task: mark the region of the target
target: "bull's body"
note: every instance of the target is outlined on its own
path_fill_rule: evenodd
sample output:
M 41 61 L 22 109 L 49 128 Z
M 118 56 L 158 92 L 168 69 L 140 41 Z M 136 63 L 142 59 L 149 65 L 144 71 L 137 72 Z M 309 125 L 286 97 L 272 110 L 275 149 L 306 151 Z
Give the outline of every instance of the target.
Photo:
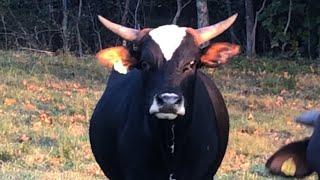
M 239 46 L 227 43 L 217 43 L 212 45 L 204 51 L 199 48 L 200 45 L 221 33 L 235 21 L 237 14 L 215 25 L 196 30 L 191 28 L 181 27 L 174 25 L 166 25 L 153 29 L 144 29 L 140 31 L 115 24 L 99 16 L 100 21 L 109 29 L 128 40 L 134 41 L 138 48 L 113 47 L 100 51 L 97 56 L 103 64 L 112 65 L 114 69 L 111 73 L 106 89 L 99 102 L 93 114 L 90 125 L 90 140 L 93 152 L 96 159 L 106 176 L 113 180 L 148 180 L 152 179 L 205 180 L 212 179 L 221 163 L 227 146 L 229 129 L 229 118 L 223 99 L 214 82 L 199 70 L 200 67 L 215 67 L 219 64 L 225 64 L 229 58 L 238 54 L 240 50 Z
M 195 84 L 194 88 L 193 107 L 189 107 L 189 113 L 173 122 L 160 120 L 150 116 L 145 110 L 147 105 L 141 100 L 146 90 L 143 86 L 142 79 L 140 71 L 132 71 L 126 75 L 121 75 L 113 70 L 110 76 L 107 88 L 100 100 L 94 112 L 90 126 L 90 136 L 93 152 L 99 165 L 107 176 L 112 179 L 169 179 L 170 176 L 177 179 L 188 179 L 193 180 L 212 179 L 223 158 L 226 148 L 228 139 L 229 123 L 228 114 L 224 102 L 220 93 L 213 82 L 205 75 L 201 72 L 197 72 Z M 172 151 L 172 145 L 174 145 L 174 151 Z M 174 135 L 172 130 L 174 124 Z

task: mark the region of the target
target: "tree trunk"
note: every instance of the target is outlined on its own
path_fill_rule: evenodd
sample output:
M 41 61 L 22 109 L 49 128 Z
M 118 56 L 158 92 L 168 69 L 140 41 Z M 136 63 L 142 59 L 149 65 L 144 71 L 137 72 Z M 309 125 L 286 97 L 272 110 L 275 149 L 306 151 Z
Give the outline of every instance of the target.
M 92 24 L 92 28 L 94 32 L 96 35 L 98 42 L 98 47 L 95 49 L 101 50 L 102 48 L 102 44 L 101 35 L 99 29 L 98 29 L 96 21 L 97 21 L 96 14 L 93 13 L 92 11 L 93 11 L 90 3 L 87 3 L 89 11 L 90 19 L 90 20 Z
M 4 32 L 5 44 L 6 45 L 4 46 L 6 51 L 8 48 L 8 43 L 7 32 L 6 23 L 3 15 L 1 15 L 1 19 L 3 26 Z
M 258 18 L 260 14 L 263 10 L 265 6 L 266 0 L 263 0 L 263 2 L 260 8 L 256 13 L 254 20 L 254 23 L 252 31 L 252 38 L 251 36 L 252 43 L 251 48 L 252 56 L 255 56 L 256 54 L 256 31 L 258 22 Z
M 81 58 L 83 55 L 81 40 L 81 36 L 79 26 L 81 16 L 82 6 L 82 0 L 79 0 L 78 14 L 76 26 L 77 35 L 78 47 L 78 53 Z
M 236 43 L 235 42 L 239 43 L 239 41 L 234 32 L 234 28 L 232 25 L 229 30 L 230 35 L 230 39 L 232 43 Z M 226 0 L 227 9 L 228 15 L 228 17 L 232 16 L 231 4 L 230 0 Z
M 204 27 L 209 25 L 209 17 L 207 4 L 207 0 L 198 0 L 196 1 L 197 11 L 197 22 L 198 28 Z M 209 45 L 208 41 L 207 43 L 205 43 L 201 46 L 205 47 Z
M 253 47 L 253 40 L 252 36 L 254 24 L 253 4 L 252 0 L 245 0 L 246 19 L 246 53 L 247 57 L 248 57 L 252 58 L 255 53 L 255 50 L 251 47 Z
M 67 0 L 62 0 L 63 15 L 62 24 L 62 32 L 63 46 L 63 50 L 66 54 L 69 50 L 68 45 L 68 33 L 67 29 L 68 31 L 67 25 L 68 27 L 68 17 L 67 4 Z

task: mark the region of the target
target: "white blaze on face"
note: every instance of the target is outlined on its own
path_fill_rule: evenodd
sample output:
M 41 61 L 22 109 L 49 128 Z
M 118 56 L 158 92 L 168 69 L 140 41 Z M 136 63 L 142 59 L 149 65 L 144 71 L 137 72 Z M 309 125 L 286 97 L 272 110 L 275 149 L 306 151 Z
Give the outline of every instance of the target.
M 166 60 L 168 61 L 172 58 L 173 54 L 180 45 L 183 39 L 186 35 L 186 28 L 184 27 L 179 27 L 175 25 L 164 25 L 150 31 L 149 34 L 152 38 L 159 46 Z

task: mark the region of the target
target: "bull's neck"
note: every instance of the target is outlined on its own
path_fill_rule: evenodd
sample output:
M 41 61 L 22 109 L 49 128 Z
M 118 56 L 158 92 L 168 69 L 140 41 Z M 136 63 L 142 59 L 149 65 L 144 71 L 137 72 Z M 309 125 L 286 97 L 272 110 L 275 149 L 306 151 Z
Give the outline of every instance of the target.
M 161 160 L 164 168 L 166 168 L 170 175 L 171 173 L 171 179 L 175 179 L 175 174 L 180 156 L 183 152 L 184 148 L 183 147 L 186 141 L 188 130 L 188 124 L 191 124 L 188 121 L 189 118 L 187 118 L 184 116 L 180 116 L 175 120 L 171 120 L 157 119 L 152 116 L 151 119 L 148 119 L 149 125 L 149 132 L 152 137 L 151 143 L 154 149 L 151 153 L 155 156 L 161 158 L 157 160 Z

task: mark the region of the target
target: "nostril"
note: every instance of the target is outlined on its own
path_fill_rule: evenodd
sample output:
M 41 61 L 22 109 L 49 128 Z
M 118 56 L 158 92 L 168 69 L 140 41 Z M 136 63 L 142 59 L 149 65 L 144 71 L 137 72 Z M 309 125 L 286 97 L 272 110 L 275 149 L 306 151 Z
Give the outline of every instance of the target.
M 176 104 L 181 104 L 182 102 L 182 97 L 180 95 L 175 103 Z
M 161 95 L 156 95 L 155 98 L 157 103 L 161 105 L 162 104 L 164 103 L 163 98 L 162 99 Z

